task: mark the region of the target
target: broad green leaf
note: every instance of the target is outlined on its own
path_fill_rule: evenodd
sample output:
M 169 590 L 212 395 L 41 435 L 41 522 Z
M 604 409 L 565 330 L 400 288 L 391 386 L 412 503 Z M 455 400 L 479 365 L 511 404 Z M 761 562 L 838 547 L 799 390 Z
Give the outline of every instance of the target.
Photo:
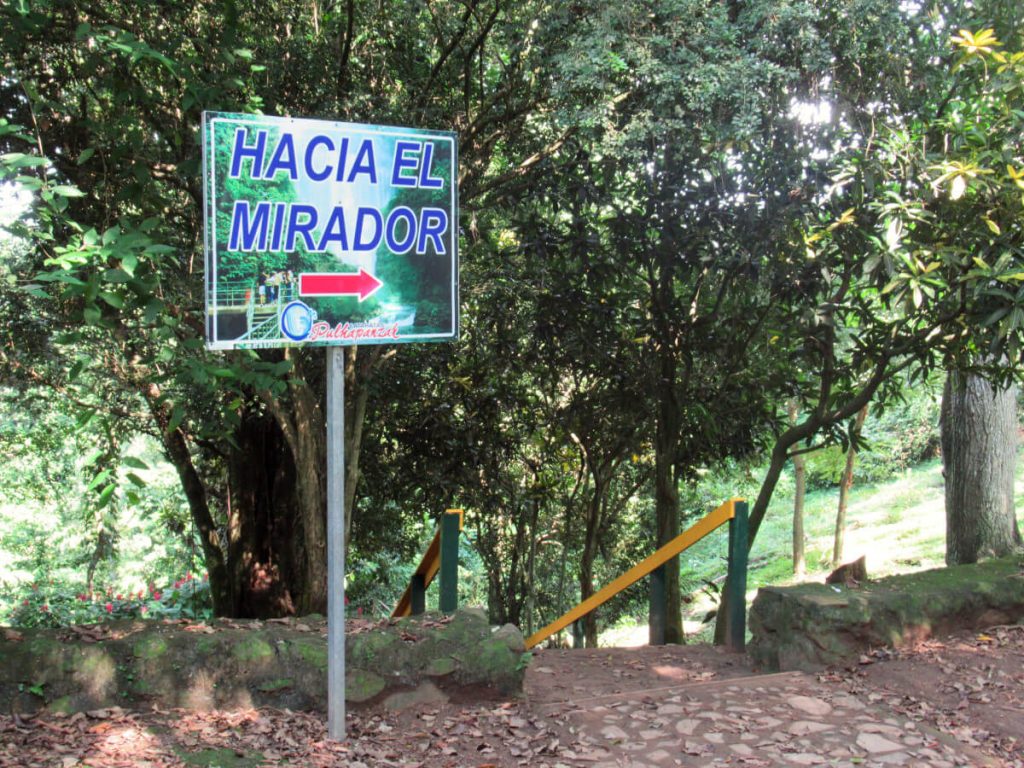
M 81 197 L 85 194 L 75 186 L 67 185 L 56 185 L 49 188 L 53 193 L 65 197 Z
M 180 405 L 176 404 L 172 408 L 172 413 L 168 422 L 167 429 L 168 432 L 174 432 L 181 424 L 185 415 L 184 411 Z
M 101 491 L 97 501 L 98 506 L 102 508 L 110 502 L 116 490 L 117 486 L 113 484 L 109 484 Z
M 96 475 L 94 477 L 88 486 L 86 490 L 91 491 L 97 488 L 105 482 L 112 474 L 109 469 L 104 469 Z
M 99 297 L 109 305 L 117 309 L 123 308 L 124 304 L 124 299 L 120 296 L 114 293 L 107 291 L 100 291 Z

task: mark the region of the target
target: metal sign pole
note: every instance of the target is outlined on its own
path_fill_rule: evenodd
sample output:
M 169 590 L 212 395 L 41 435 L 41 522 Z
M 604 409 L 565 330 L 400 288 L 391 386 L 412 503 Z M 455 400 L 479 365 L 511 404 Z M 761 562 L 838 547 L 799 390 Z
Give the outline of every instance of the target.
M 328 601 L 328 734 L 330 739 L 343 740 L 346 734 L 345 717 L 345 689 L 344 542 L 344 347 L 333 346 L 327 348 L 327 399 L 326 410 L 327 432 L 327 533 Z

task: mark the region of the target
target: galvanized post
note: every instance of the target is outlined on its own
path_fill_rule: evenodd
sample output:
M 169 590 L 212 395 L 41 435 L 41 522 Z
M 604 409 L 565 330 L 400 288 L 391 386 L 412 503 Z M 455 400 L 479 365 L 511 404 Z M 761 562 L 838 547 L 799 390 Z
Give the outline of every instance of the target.
M 439 572 L 440 584 L 439 609 L 441 613 L 450 614 L 455 612 L 458 602 L 458 558 L 461 514 L 456 511 L 448 511 L 441 517 L 440 526 L 440 567 Z
M 327 351 L 327 549 L 328 582 L 327 586 L 328 634 L 328 734 L 330 739 L 343 740 L 346 734 L 345 715 L 345 681 L 344 546 L 344 347 L 329 347 Z
M 662 565 L 651 572 L 650 577 L 649 614 L 649 645 L 665 645 L 665 640 L 667 605 L 667 601 L 665 585 L 666 575 L 666 566 Z
M 425 611 L 425 597 L 426 591 L 424 574 L 419 573 L 415 573 L 411 579 L 410 594 L 410 615 L 422 615 Z
M 748 507 L 746 501 L 738 501 L 734 507 L 735 514 L 729 523 L 729 540 L 727 590 L 728 613 L 727 618 L 727 644 L 732 651 L 741 652 L 745 649 L 746 590 L 748 555 Z

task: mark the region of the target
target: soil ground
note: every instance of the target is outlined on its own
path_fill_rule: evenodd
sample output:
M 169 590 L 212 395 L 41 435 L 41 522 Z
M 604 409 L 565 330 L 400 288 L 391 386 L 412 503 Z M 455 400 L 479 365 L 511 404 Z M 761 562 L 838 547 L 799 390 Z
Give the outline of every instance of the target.
M 206 712 L 105 710 L 71 716 L 24 719 L 10 715 L 0 716 L 0 767 L 55 767 L 290 766 L 308 768 L 332 766 L 481 767 L 544 766 L 802 766 L 996 766 L 1024 768 L 1024 626 L 1017 625 L 926 642 L 910 652 L 875 651 L 852 667 L 818 674 L 754 675 L 744 658 L 709 646 L 538 651 L 528 669 L 524 697 L 507 701 L 463 699 L 391 712 L 377 708 L 349 711 L 347 742 L 327 741 L 323 714 L 268 709 Z

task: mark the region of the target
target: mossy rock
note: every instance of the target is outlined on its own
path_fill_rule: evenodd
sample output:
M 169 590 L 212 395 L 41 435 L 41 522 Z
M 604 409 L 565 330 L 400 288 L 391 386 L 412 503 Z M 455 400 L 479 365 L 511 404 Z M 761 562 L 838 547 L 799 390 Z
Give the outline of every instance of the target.
M 345 699 L 354 703 L 364 703 L 378 696 L 387 686 L 386 681 L 380 676 L 368 671 L 360 669 L 347 670 L 345 685 Z
M 424 669 L 424 674 L 431 677 L 440 677 L 450 675 L 456 670 L 457 666 L 455 659 L 449 656 L 432 659 Z
M 133 652 L 136 657 L 140 659 L 149 660 L 156 659 L 164 655 L 168 650 L 168 644 L 166 639 L 160 634 L 152 634 L 138 640 L 133 647 Z
M 471 653 L 463 657 L 457 676 L 460 682 L 467 684 L 481 684 L 493 687 L 505 693 L 511 693 L 521 689 L 525 668 L 519 664 L 521 654 L 511 651 L 504 639 L 491 637 L 479 644 Z
M 250 636 L 237 643 L 232 646 L 231 651 L 232 656 L 239 661 L 244 663 L 255 662 L 262 662 L 275 656 L 274 648 L 263 638 L 256 636 Z
M 326 643 L 318 638 L 304 638 L 296 638 L 288 647 L 291 654 L 306 663 L 312 665 L 317 669 L 322 671 L 327 669 L 328 661 Z
M 402 640 L 394 634 L 387 632 L 366 632 L 354 636 L 349 641 L 346 655 L 350 663 L 360 667 L 369 668 L 374 668 L 386 665 L 390 667 L 400 666 L 395 657 L 402 653 Z

